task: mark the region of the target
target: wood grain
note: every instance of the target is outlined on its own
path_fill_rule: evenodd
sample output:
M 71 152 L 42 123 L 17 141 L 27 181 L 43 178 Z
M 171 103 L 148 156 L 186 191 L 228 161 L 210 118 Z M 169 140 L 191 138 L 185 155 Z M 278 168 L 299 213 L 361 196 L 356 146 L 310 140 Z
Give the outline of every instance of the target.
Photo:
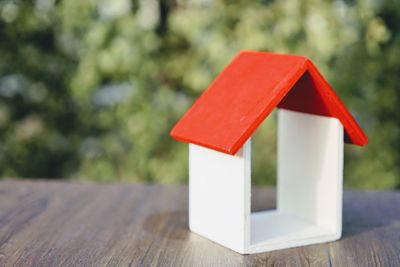
M 346 192 L 344 198 L 344 220 L 343 237 L 340 241 L 324 244 L 260 254 L 243 256 L 211 242 L 188 231 L 187 207 L 188 199 L 186 186 L 105 185 L 53 182 L 4 181 L 0 183 L 0 266 L 247 266 L 400 266 L 400 192 Z M 253 190 L 253 210 L 260 210 L 274 207 L 275 190 L 269 188 Z

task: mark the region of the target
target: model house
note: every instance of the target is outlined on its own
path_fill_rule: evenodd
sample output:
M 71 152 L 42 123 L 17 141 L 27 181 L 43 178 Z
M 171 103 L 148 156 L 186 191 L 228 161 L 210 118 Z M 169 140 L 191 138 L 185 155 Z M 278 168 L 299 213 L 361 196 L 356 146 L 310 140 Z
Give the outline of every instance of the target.
M 262 252 L 336 240 L 340 238 L 342 230 L 343 147 L 344 142 L 360 146 L 367 145 L 367 138 L 352 116 L 329 85 L 310 60 L 304 57 L 270 53 L 245 51 L 238 54 L 199 98 L 175 126 L 170 135 L 175 139 L 189 144 L 189 224 L 190 230 L 226 247 L 243 254 Z M 276 210 L 251 213 L 251 136 L 257 128 L 275 108 L 278 108 L 278 127 L 277 206 Z

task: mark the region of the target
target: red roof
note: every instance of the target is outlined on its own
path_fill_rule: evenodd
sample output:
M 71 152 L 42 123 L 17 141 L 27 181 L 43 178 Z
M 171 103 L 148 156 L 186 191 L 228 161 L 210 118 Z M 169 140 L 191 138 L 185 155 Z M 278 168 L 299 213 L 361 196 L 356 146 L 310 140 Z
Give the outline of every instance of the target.
M 360 146 L 367 144 L 367 138 L 352 116 L 329 85 L 310 60 L 304 57 L 270 53 L 245 51 L 238 54 L 199 98 L 175 126 L 170 133 L 173 138 L 180 141 L 199 145 L 232 155 L 236 153 L 275 107 L 313 114 L 334 117 L 340 120 L 345 130 L 345 141 Z

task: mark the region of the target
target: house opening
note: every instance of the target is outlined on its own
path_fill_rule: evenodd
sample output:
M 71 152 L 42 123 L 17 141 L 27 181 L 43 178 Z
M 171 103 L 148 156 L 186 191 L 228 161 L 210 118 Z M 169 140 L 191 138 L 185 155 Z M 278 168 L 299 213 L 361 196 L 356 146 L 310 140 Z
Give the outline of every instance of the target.
M 270 196 L 264 196 L 260 199 L 273 203 L 270 198 L 276 198 L 276 205 L 268 205 L 253 197 L 251 203 L 250 228 L 250 251 L 265 250 L 267 246 L 272 250 L 291 243 L 299 245 L 331 239 L 340 232 L 340 221 L 341 215 L 337 212 L 341 203 L 342 179 L 338 179 L 341 175 L 342 170 L 341 159 L 338 155 L 342 155 L 343 131 L 341 124 L 336 119 L 282 109 L 277 109 L 273 117 L 267 119 L 259 129 L 261 133 L 257 133 L 244 145 L 255 151 L 250 153 L 252 157 L 251 164 L 258 164 L 252 170 L 251 176 L 252 192 L 256 190 L 254 186 L 261 183 L 259 175 L 265 170 L 263 178 L 271 181 L 272 170 L 267 167 L 276 163 L 276 196 L 271 189 Z M 270 137 L 274 143 L 264 146 L 259 138 L 266 138 L 258 135 L 262 135 Z M 267 150 L 269 154 L 276 156 L 276 161 L 270 158 L 263 149 Z M 262 160 L 269 161 L 264 163 L 264 168 L 258 166 Z M 270 133 L 276 129 L 277 134 Z M 276 150 L 276 154 L 271 148 Z

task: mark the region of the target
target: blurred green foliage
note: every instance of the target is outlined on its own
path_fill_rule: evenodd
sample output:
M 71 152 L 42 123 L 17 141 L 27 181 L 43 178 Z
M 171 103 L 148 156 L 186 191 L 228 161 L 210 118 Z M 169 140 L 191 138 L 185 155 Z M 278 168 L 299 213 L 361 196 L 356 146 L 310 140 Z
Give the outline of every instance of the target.
M 334 88 L 369 136 L 370 144 L 364 148 L 346 146 L 345 182 L 348 187 L 379 189 L 400 189 L 400 28 L 400 1 L 392 0 L 346 1 L 311 0 L 253 0 L 249 1 L 175 0 L 70 0 L 66 1 L 44 0 L 29 1 L 17 0 L 2 0 L 0 6 L 0 176 L 5 177 L 31 177 L 52 178 L 57 177 L 106 181 L 184 182 L 187 178 L 187 146 L 173 141 L 168 135 L 170 128 L 239 50 L 259 50 L 305 55 L 312 59 Z M 253 180 L 255 184 L 274 184 L 275 171 L 276 129 L 274 115 L 257 130 L 254 142 Z

